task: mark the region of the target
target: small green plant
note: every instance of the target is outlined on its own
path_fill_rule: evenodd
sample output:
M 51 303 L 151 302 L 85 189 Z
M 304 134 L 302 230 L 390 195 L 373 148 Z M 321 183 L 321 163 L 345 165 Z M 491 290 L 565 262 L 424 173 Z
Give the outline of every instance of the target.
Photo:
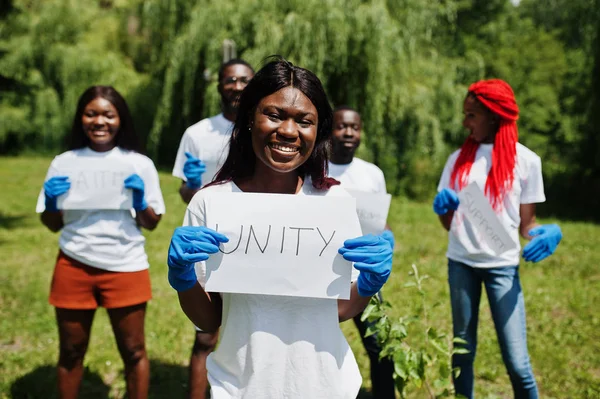
M 400 317 L 394 320 L 389 317 L 386 312 L 391 306 L 389 302 L 373 297 L 363 314 L 362 319 L 375 323 L 365 331 L 367 336 L 377 333 L 377 338 L 382 348 L 380 356 L 392 359 L 394 366 L 394 378 L 396 386 L 402 398 L 406 398 L 407 388 L 411 383 L 418 389 L 425 389 L 430 398 L 442 398 L 454 395 L 454 390 L 452 382 L 452 373 L 456 378 L 460 372 L 459 368 L 452 369 L 451 358 L 453 354 L 461 354 L 468 353 L 467 349 L 457 346 L 453 347 L 452 343 L 462 345 L 467 343 L 458 337 L 451 340 L 447 334 L 432 327 L 428 317 L 430 306 L 426 299 L 426 293 L 423 288 L 423 281 L 430 278 L 426 275 L 420 276 L 417 266 L 413 264 L 410 274 L 414 279 L 405 284 L 404 288 L 417 288 L 420 300 L 416 314 Z M 416 325 L 419 333 L 409 336 L 408 329 L 411 324 Z

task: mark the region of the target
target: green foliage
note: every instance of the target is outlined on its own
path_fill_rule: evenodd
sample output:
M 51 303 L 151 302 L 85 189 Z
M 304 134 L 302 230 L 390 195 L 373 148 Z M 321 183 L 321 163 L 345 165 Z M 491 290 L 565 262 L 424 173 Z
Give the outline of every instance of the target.
M 464 141 L 465 133 L 461 126 L 462 103 L 468 84 L 479 79 L 497 77 L 507 80 L 515 90 L 521 111 L 519 125 L 521 141 L 542 156 L 551 200 L 582 187 L 600 187 L 600 148 L 598 84 L 600 0 L 522 0 L 518 8 L 506 0 L 449 0 L 441 2 L 414 0 L 266 0 L 262 1 L 158 0 L 98 0 L 87 2 L 72 0 L 14 0 L 0 7 L 0 153 L 15 152 L 28 148 L 56 152 L 71 124 L 76 100 L 83 89 L 94 84 L 112 84 L 127 97 L 139 131 L 147 138 L 149 154 L 160 164 L 171 166 L 182 132 L 194 122 L 219 112 L 216 72 L 223 59 L 223 40 L 234 40 L 239 55 L 258 68 L 267 56 L 278 53 L 298 65 L 311 69 L 320 77 L 333 105 L 346 104 L 356 107 L 362 114 L 366 133 L 359 154 L 383 168 L 391 192 L 429 201 L 447 155 Z M 571 209 L 555 201 L 553 209 Z
M 417 292 L 418 304 L 418 314 L 391 319 L 388 315 L 391 304 L 385 301 L 381 302 L 374 296 L 363 313 L 362 319 L 377 322 L 366 330 L 366 336 L 377 334 L 377 338 L 382 348 L 380 356 L 391 359 L 394 364 L 394 380 L 401 397 L 406 399 L 410 383 L 418 390 L 424 389 L 428 397 L 433 398 L 451 397 L 454 393 L 452 381 L 452 376 L 458 376 L 461 370 L 452 368 L 451 358 L 453 354 L 468 354 L 468 350 L 462 347 L 466 342 L 459 338 L 450 339 L 446 333 L 439 331 L 431 325 L 429 318 L 431 307 L 423 287 L 423 282 L 428 279 L 427 275 L 420 276 L 417 266 L 413 264 L 411 275 L 414 279 L 404 284 L 404 288 L 415 288 Z M 409 325 L 418 323 L 418 330 L 416 334 L 409 335 Z
M 459 128 L 460 101 L 464 88 L 456 86 L 456 64 L 436 53 L 434 34 L 451 13 L 452 1 L 443 5 L 417 1 L 386 2 L 382 1 L 351 1 L 333 0 L 325 2 L 316 0 L 284 2 L 274 0 L 260 2 L 197 2 L 189 11 L 187 20 L 179 18 L 173 12 L 159 13 L 155 11 L 167 3 L 158 0 L 148 2 L 140 16 L 143 26 L 149 30 L 150 37 L 161 36 L 173 44 L 158 49 L 164 53 L 155 57 L 170 60 L 168 65 L 157 64 L 156 76 L 164 76 L 164 86 L 149 142 L 152 153 L 163 159 L 164 148 L 172 148 L 164 157 L 172 157 L 179 137 L 173 134 L 173 125 L 181 131 L 202 114 L 207 115 L 217 112 L 219 104 L 214 81 L 215 73 L 221 61 L 221 42 L 229 37 L 236 41 L 239 55 L 259 67 L 263 59 L 270 54 L 280 54 L 297 64 L 312 70 L 320 76 L 334 104 L 348 104 L 359 108 L 367 129 L 364 142 L 367 154 L 385 170 L 392 187 L 399 191 L 422 172 L 429 187 L 412 190 L 416 193 L 431 193 L 430 167 L 423 171 L 418 161 L 426 157 L 439 168 L 445 154 L 444 136 Z M 203 79 L 205 69 L 213 80 L 208 83 Z M 177 19 L 180 24 L 171 24 L 172 19 Z
M 119 20 L 117 10 L 103 10 L 93 3 L 88 4 L 71 0 L 47 0 L 43 1 L 16 1 L 13 9 L 0 23 L 0 72 L 2 91 L 0 102 L 0 119 L 9 121 L 0 125 L 0 147 L 7 151 L 16 149 L 6 147 L 8 143 L 17 148 L 39 148 L 56 150 L 70 128 L 78 97 L 88 87 L 95 84 L 113 85 L 125 95 L 143 82 L 143 76 L 136 72 L 117 49 Z

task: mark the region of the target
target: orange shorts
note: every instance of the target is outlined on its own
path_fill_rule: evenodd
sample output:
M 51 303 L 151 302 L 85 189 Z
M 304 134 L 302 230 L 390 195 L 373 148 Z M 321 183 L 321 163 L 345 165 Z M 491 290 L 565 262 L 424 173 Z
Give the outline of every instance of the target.
M 89 266 L 69 257 L 60 250 L 57 260 L 52 280 L 49 301 L 54 307 L 69 309 L 95 309 L 100 306 L 110 309 L 131 306 L 147 302 L 151 299 L 151 283 L 148 269 L 134 272 L 113 272 Z

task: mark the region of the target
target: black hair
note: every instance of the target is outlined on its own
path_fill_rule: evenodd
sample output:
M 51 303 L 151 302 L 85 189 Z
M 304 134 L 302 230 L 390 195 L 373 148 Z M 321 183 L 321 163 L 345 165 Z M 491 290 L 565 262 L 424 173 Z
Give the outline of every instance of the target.
M 335 107 L 333 111 L 334 114 L 339 111 L 352 111 L 360 115 L 360 113 L 354 108 L 348 105 L 339 105 Z
M 251 65 L 249 63 L 242 59 L 238 58 L 233 58 L 226 62 L 221 65 L 218 71 L 218 82 L 221 83 L 226 68 L 233 65 L 243 65 L 250 69 L 253 73 L 255 72 Z
M 327 177 L 327 163 L 329 152 L 329 139 L 331 135 L 333 113 L 326 94 L 320 81 L 316 75 L 308 70 L 295 66 L 281 57 L 269 57 L 270 61 L 259 70 L 243 91 L 240 97 L 237 116 L 231 136 L 228 156 L 223 166 L 215 178 L 215 182 L 224 182 L 251 176 L 254 172 L 256 157 L 253 149 L 249 130 L 256 108 L 262 99 L 286 87 L 292 87 L 301 91 L 312 103 L 315 107 L 318 115 L 317 134 L 315 146 L 307 161 L 296 170 L 300 176 L 310 175 L 313 185 L 318 188 L 328 188 L 332 185 L 340 183 L 335 180 Z
M 117 134 L 115 138 L 117 146 L 123 149 L 134 151 L 142 154 L 142 149 L 137 135 L 135 129 L 130 111 L 125 100 L 118 91 L 111 86 L 91 86 L 83 92 L 79 99 L 73 122 L 69 139 L 68 148 L 71 150 L 83 148 L 89 145 L 90 141 L 83 129 L 82 118 L 85 108 L 90 102 L 99 97 L 103 98 L 110 102 L 116 109 L 119 115 L 120 121 L 120 126 Z

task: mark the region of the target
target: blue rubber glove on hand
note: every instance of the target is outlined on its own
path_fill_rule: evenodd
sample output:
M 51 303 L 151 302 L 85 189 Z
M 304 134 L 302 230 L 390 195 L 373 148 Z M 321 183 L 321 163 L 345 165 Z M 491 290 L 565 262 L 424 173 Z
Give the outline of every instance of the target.
M 439 215 L 445 215 L 448 211 L 457 209 L 459 205 L 459 199 L 457 194 L 453 189 L 445 188 L 437 194 L 434 200 L 433 205 L 434 212 Z
M 562 238 L 562 233 L 560 227 L 555 224 L 545 225 L 539 226 L 530 230 L 528 234 L 534 238 L 524 247 L 523 254 L 523 258 L 527 261 L 538 262 L 553 254 Z
M 184 165 L 183 170 L 185 176 L 187 180 L 186 185 L 191 189 L 199 189 L 202 185 L 202 174 L 206 171 L 206 167 L 204 163 L 199 159 L 195 157 L 188 152 L 184 152 L 187 159 Z
M 71 184 L 69 181 L 67 176 L 54 176 L 45 182 L 43 187 L 44 191 L 45 199 L 45 209 L 50 212 L 58 212 L 57 203 L 57 197 L 67 192 L 70 188 Z
M 210 254 L 218 252 L 220 243 L 228 242 L 229 240 L 226 236 L 204 226 L 196 227 L 190 226 L 176 228 L 172 237 L 168 253 L 167 263 L 169 267 L 168 278 L 170 285 L 178 292 L 186 291 L 194 286 L 197 280 L 194 264 L 208 259 Z
M 343 247 L 337 251 L 343 255 L 344 259 L 354 262 L 354 266 L 360 273 L 357 282 L 357 287 L 359 295 L 365 297 L 373 296 L 380 290 L 387 280 L 391 272 L 392 265 L 393 250 L 388 239 L 375 235 L 369 234 L 364 236 L 352 239 L 346 240 Z
M 132 189 L 133 193 L 133 208 L 138 212 L 145 210 L 148 206 L 144 196 L 145 192 L 144 187 L 145 189 L 144 182 L 138 174 L 133 174 L 125 179 L 124 184 L 125 188 Z
M 381 237 L 387 240 L 390 244 L 392 248 L 392 251 L 395 247 L 395 239 L 392 231 L 390 230 L 385 230 L 381 235 Z

